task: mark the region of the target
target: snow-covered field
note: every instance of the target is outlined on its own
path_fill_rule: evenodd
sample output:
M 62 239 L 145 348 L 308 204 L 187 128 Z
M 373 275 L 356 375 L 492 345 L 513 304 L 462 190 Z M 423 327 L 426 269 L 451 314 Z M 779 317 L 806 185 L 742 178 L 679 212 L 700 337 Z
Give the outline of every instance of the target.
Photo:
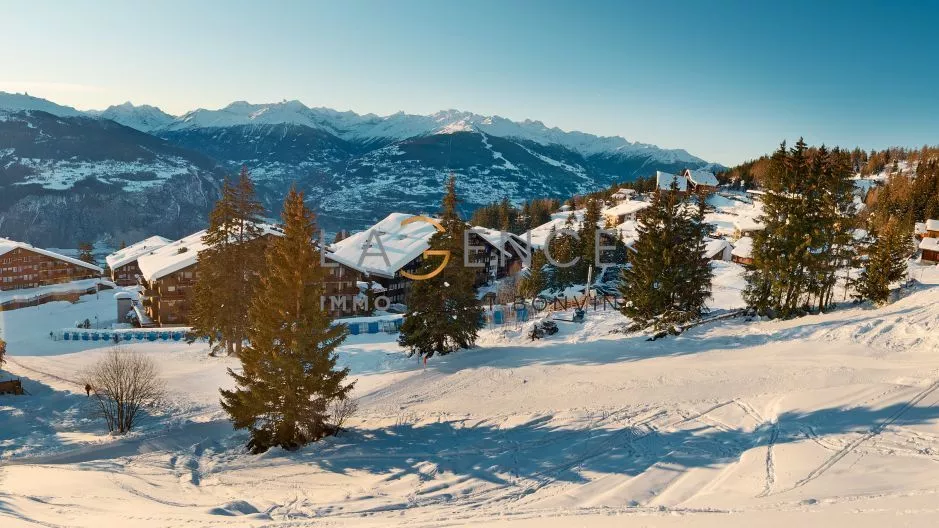
M 105 352 L 94 344 L 49 340 L 48 331 L 94 315 L 106 322 L 114 311 L 112 295 L 85 296 L 79 304 L 55 303 L 0 314 L 0 326 L 10 345 L 9 373 L 25 378 L 30 397 L 0 396 L 0 526 L 390 526 L 679 526 L 934 526 L 939 523 L 939 289 L 939 269 L 922 267 L 914 273 L 923 283 L 885 309 L 846 305 L 833 313 L 788 321 L 724 320 L 655 342 L 616 332 L 624 320 L 614 312 L 589 312 L 586 324 L 559 323 L 561 333 L 533 344 L 524 337 L 524 327 L 485 329 L 478 348 L 430 360 L 426 367 L 403 354 L 390 335 L 350 337 L 341 348 L 341 363 L 352 368 L 360 410 L 347 433 L 293 453 L 275 450 L 259 456 L 244 454 L 245 433 L 233 432 L 218 404 L 218 388 L 231 385 L 224 369 L 237 366 L 237 359 L 208 357 L 204 344 L 152 343 L 130 345 L 159 360 L 171 395 L 163 412 L 147 419 L 136 433 L 114 440 L 87 416 L 87 399 L 75 381 L 79 371 Z M 727 262 L 717 265 L 715 309 L 739 307 L 740 268 Z
M 938 270 L 924 267 L 915 271 L 924 283 L 885 309 L 846 306 L 832 313 L 789 321 L 724 320 L 655 342 L 617 332 L 624 320 L 614 312 L 589 312 L 586 324 L 560 323 L 560 334 L 532 344 L 519 327 L 485 329 L 478 348 L 430 360 L 426 367 L 405 356 L 389 335 L 350 337 L 341 350 L 341 363 L 352 368 L 360 410 L 347 433 L 293 453 L 275 450 L 256 457 L 242 452 L 246 434 L 233 431 L 218 404 L 218 388 L 231 385 L 224 369 L 238 366 L 235 359 L 209 357 L 203 344 L 151 343 L 130 345 L 159 360 L 171 395 L 162 413 L 148 418 L 137 433 L 115 440 L 87 416 L 87 399 L 75 382 L 79 371 L 105 352 L 94 344 L 49 340 L 47 331 L 95 315 L 105 322 L 114 310 L 112 295 L 85 296 L 79 304 L 55 303 L 0 314 L 0 325 L 10 345 L 9 373 L 25 378 L 30 397 L 0 396 L 0 516 L 3 526 L 387 526 L 447 526 L 477 524 L 504 526 L 790 526 L 794 525 L 933 526 L 939 522 L 939 357 Z M 715 309 L 739 306 L 740 267 L 718 264 Z
M 360 410 L 345 434 L 291 454 L 278 449 L 257 457 L 242 452 L 246 434 L 232 430 L 218 403 L 218 388 L 231 386 L 225 369 L 238 367 L 237 359 L 209 357 L 204 344 L 150 343 L 128 345 L 158 360 L 171 395 L 163 408 L 129 437 L 114 439 L 88 415 L 88 402 L 78 382 L 80 372 L 107 351 L 97 342 L 52 341 L 48 333 L 87 318 L 104 327 L 117 318 L 112 292 L 0 314 L 0 331 L 10 346 L 9 374 L 23 378 L 30 397 L 0 396 L 0 516 L 16 525 L 66 526 L 287 525 L 556 525 L 733 526 L 809 524 L 872 526 L 939 523 L 934 494 L 938 471 L 939 362 L 934 358 L 939 310 L 932 307 L 939 275 L 937 268 L 916 267 L 912 274 L 924 284 L 882 310 L 846 306 L 831 314 L 783 322 L 721 320 L 657 342 L 622 334 L 623 318 L 614 312 L 591 312 L 585 324 L 560 323 L 560 334 L 532 344 L 524 326 L 485 329 L 476 349 L 429 361 L 426 367 L 405 355 L 391 335 L 351 336 L 340 351 L 342 365 L 352 368 Z M 730 262 L 715 262 L 712 306 L 717 314 L 742 306 L 743 268 Z M 759 213 L 758 206 L 716 195 L 709 219 L 726 236 Z

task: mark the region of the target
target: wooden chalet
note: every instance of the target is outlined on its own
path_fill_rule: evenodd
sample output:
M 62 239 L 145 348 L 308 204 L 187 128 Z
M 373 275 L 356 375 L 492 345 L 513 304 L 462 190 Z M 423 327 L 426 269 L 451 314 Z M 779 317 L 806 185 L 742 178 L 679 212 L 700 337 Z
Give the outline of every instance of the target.
M 939 238 L 939 220 L 932 219 L 928 219 L 925 223 L 925 233 L 922 238 Z
M 142 295 L 144 315 L 157 326 L 179 326 L 188 324 L 194 286 L 199 275 L 198 266 L 198 254 L 207 247 L 201 240 L 207 231 L 203 230 L 176 241 L 170 243 L 138 257 L 137 262 L 144 291 Z M 265 243 L 272 236 L 279 236 L 280 232 L 271 226 L 265 226 L 263 236 L 256 242 Z
M 705 260 L 712 261 L 729 261 L 733 260 L 733 246 L 729 241 L 718 238 L 714 239 L 708 238 L 702 255 Z
M 403 274 L 415 274 L 423 261 L 423 252 L 430 249 L 430 240 L 436 230 L 432 224 L 422 221 L 404 223 L 415 215 L 399 213 L 392 213 L 367 230 L 354 234 L 335 243 L 328 248 L 327 259 L 339 263 L 347 269 L 346 273 L 357 273 L 359 280 L 377 283 L 383 290 L 382 294 L 392 303 L 406 304 L 413 280 Z M 507 276 L 520 270 L 522 265 L 522 257 L 527 247 L 523 239 L 514 234 L 483 228 L 468 226 L 471 249 L 470 262 L 482 264 L 477 270 L 476 286 Z
M 28 244 L 7 239 L 0 237 L 0 291 L 34 288 L 43 286 L 99 277 L 104 271 L 99 267 L 77 259 L 46 250 L 34 247 Z
M 106 256 L 106 262 L 110 271 L 111 280 L 121 286 L 133 286 L 140 282 L 141 274 L 137 259 L 172 242 L 170 240 L 159 236 L 153 236 Z
M 921 252 L 921 262 L 928 263 L 934 264 L 939 263 L 939 238 L 927 237 L 923 237 L 918 246 Z
M 684 177 L 662 171 L 656 171 L 656 189 L 658 193 L 667 192 L 676 192 L 680 194 L 684 194 L 688 192 L 688 179 Z
M 709 171 L 685 169 L 682 175 L 687 181 L 689 187 L 693 192 L 698 193 L 710 194 L 717 191 L 718 181 L 715 175 Z
M 470 230 L 469 241 L 469 246 L 482 248 L 471 253 L 469 262 L 483 265 L 477 269 L 475 284 L 477 287 L 505 277 L 520 272 L 524 261 L 531 251 L 526 242 L 520 237 L 512 233 L 480 227 L 466 226 Z
M 402 272 L 414 274 L 422 262 L 422 255 L 425 250 L 430 249 L 429 240 L 437 230 L 432 224 L 421 221 L 403 223 L 415 215 L 399 213 L 392 213 L 366 231 L 355 233 L 335 243 L 327 248 L 327 259 L 355 272 L 360 280 L 378 283 L 385 291 L 381 294 L 389 299 L 391 303 L 405 303 L 413 281 L 400 273 Z
M 635 200 L 625 200 L 613 206 L 603 209 L 601 213 L 605 220 L 607 225 L 614 226 L 618 226 L 628 221 L 635 221 L 639 212 L 652 204 L 652 203 Z
M 736 263 L 746 266 L 753 265 L 753 260 L 752 254 L 753 248 L 753 239 L 749 237 L 742 237 L 735 243 L 731 252 L 731 260 Z

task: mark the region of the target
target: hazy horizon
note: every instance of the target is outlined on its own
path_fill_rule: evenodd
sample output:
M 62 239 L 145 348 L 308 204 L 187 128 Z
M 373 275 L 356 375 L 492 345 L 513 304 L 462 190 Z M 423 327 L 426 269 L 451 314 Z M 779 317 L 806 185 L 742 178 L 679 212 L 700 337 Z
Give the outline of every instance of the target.
M 546 126 L 680 149 L 709 161 L 731 166 L 771 151 L 782 141 L 805 136 L 806 142 L 868 149 L 937 143 L 939 73 L 933 67 L 939 46 L 930 36 L 939 8 L 912 3 L 885 8 L 872 2 L 796 2 L 779 6 L 725 0 L 711 3 L 664 2 L 651 5 L 629 2 L 479 2 L 457 5 L 408 0 L 392 7 L 380 2 L 282 2 L 266 5 L 244 2 L 99 2 L 92 5 L 9 3 L 4 6 L 10 26 L 0 35 L 0 45 L 15 50 L 0 73 L 0 91 L 27 93 L 86 111 L 129 102 L 156 106 L 175 116 L 198 108 L 217 109 L 239 99 L 262 104 L 296 99 L 308 106 L 386 115 L 400 112 L 425 115 L 448 109 L 544 122 Z

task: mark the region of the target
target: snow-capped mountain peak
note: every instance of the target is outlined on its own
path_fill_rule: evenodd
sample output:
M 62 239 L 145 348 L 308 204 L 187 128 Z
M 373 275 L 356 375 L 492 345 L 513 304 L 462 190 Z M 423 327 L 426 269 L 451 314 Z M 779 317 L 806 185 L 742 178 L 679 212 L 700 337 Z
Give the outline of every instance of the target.
M 557 144 L 585 155 L 648 155 L 670 162 L 686 162 L 699 163 L 703 161 L 681 149 L 662 149 L 653 145 L 630 141 L 618 136 L 599 136 L 577 131 L 565 131 L 557 127 L 549 127 L 539 120 L 514 121 L 497 115 L 482 115 L 455 109 L 443 110 L 427 116 L 399 112 L 385 116 L 370 114 L 361 115 L 351 111 L 341 112 L 327 108 L 309 108 L 298 100 L 267 104 L 254 104 L 238 101 L 218 110 L 199 109 L 188 113 L 168 126 L 166 130 L 175 131 L 191 129 L 254 125 L 295 124 L 324 130 L 343 139 L 368 143 L 379 140 L 397 141 L 420 136 L 478 131 L 493 136 L 525 140 L 544 145 Z
M 149 105 L 134 105 L 129 101 L 119 105 L 113 105 L 102 111 L 90 111 L 86 114 L 112 120 L 122 125 L 148 133 L 168 126 L 175 121 L 176 117 L 166 113 L 156 107 Z

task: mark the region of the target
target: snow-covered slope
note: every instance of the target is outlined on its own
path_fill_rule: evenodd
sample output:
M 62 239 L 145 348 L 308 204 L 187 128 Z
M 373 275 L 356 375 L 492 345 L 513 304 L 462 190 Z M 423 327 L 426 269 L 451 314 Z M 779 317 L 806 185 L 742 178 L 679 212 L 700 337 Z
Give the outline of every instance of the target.
M 106 295 L 0 313 L 0 325 L 10 350 L 8 372 L 24 378 L 30 397 L 0 397 L 0 519 L 15 526 L 285 526 L 487 526 L 545 528 L 574 526 L 833 527 L 936 526 L 939 522 L 939 359 L 939 304 L 935 303 L 939 269 L 913 265 L 913 274 L 924 282 L 884 309 L 844 304 L 832 313 L 784 321 L 726 319 L 657 341 L 621 333 L 625 320 L 616 310 L 589 310 L 584 325 L 558 322 L 559 334 L 531 343 L 522 325 L 485 328 L 478 348 L 431 359 L 425 366 L 406 356 L 392 335 L 351 336 L 338 350 L 340 367 L 350 367 L 359 408 L 344 434 L 292 452 L 276 449 L 259 456 L 244 453 L 245 432 L 234 432 L 219 405 L 218 388 L 233 386 L 225 368 L 239 369 L 237 358 L 208 358 L 207 345 L 164 342 L 125 345 L 157 360 L 169 390 L 165 406 L 129 437 L 111 438 L 92 417 L 77 374 L 107 351 L 98 341 L 51 341 L 47 332 L 94 316 L 103 325 L 115 317 L 114 300 Z M 739 306 L 740 266 L 720 262 L 715 280 L 727 291 L 712 303 L 720 311 Z
M 111 106 L 102 111 L 92 111 L 86 112 L 90 115 L 112 120 L 120 124 L 145 132 L 151 132 L 155 130 L 164 128 L 172 124 L 176 118 L 153 106 L 147 105 L 136 106 L 129 102 L 118 105 Z

